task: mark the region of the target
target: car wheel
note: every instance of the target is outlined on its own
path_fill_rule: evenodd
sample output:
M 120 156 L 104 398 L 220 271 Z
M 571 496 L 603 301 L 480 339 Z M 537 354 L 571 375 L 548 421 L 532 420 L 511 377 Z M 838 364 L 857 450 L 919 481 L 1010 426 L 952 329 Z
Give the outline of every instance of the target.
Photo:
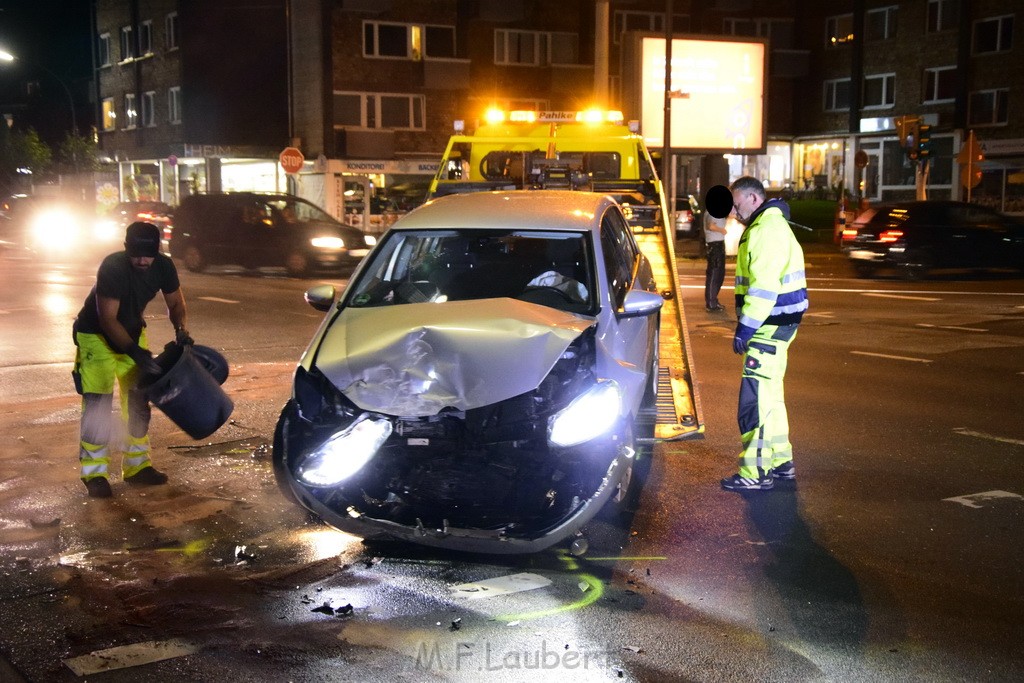
M 601 516 L 610 521 L 630 513 L 635 505 L 638 491 L 637 484 L 637 460 L 640 455 L 634 436 L 633 430 L 631 426 L 622 433 L 623 442 L 620 448 L 632 450 L 632 457 L 622 457 L 621 462 L 624 470 L 616 489 L 602 511 Z
M 285 267 L 289 275 L 293 277 L 303 277 L 307 275 L 309 271 L 309 257 L 300 251 L 294 251 L 289 254 L 285 260 Z
M 280 415 L 274 432 L 272 450 L 272 464 L 276 482 L 279 489 L 286 498 L 297 504 L 301 504 L 288 484 L 289 470 L 287 462 L 287 453 L 288 447 L 286 442 L 288 426 L 291 421 L 297 419 L 297 410 L 294 400 L 289 400 L 284 407 Z
M 194 244 L 190 244 L 184 249 L 183 261 L 187 269 L 192 272 L 202 272 L 206 267 L 206 261 L 198 247 Z
M 869 278 L 875 275 L 876 269 L 873 265 L 865 263 L 854 263 L 854 270 L 857 276 L 861 278 Z
M 907 261 L 900 266 L 899 270 L 905 280 L 911 281 L 923 279 L 933 267 L 934 262 L 931 256 L 925 251 L 920 250 L 909 253 Z

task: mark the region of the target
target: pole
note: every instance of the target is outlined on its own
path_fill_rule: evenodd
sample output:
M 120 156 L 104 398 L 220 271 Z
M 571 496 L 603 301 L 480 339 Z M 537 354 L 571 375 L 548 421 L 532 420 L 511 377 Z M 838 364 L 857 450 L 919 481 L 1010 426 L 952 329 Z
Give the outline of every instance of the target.
M 676 187 L 664 188 L 669 179 L 671 166 L 671 121 L 672 59 L 672 28 L 673 0 L 666 0 L 664 23 L 665 27 L 665 73 L 664 96 L 663 142 L 661 180 L 663 187 L 663 191 L 667 189 L 666 194 L 671 197 L 672 205 L 670 211 L 674 212 L 675 206 Z

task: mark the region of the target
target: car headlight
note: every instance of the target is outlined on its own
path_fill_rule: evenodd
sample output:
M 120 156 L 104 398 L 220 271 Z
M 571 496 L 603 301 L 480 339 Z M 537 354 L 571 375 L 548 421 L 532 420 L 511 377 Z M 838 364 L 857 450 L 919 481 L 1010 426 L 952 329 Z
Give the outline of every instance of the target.
M 589 441 L 600 436 L 610 430 L 616 423 L 620 413 L 621 399 L 618 384 L 611 380 L 602 380 L 575 399 L 570 404 L 550 418 L 548 439 L 551 444 L 561 447 L 568 447 Z
M 332 249 L 340 249 L 344 248 L 345 244 L 343 239 L 339 237 L 329 236 L 322 236 L 310 239 L 312 246 L 317 248 Z
M 374 456 L 393 431 L 391 422 L 384 419 L 370 417 L 364 414 L 345 429 L 332 435 L 318 447 L 303 458 L 297 470 L 298 476 L 302 482 L 315 487 L 324 487 L 333 486 L 354 475 Z
M 376 236 L 372 235 L 364 235 L 366 246 L 374 246 L 377 244 L 377 240 Z
M 66 249 L 77 243 L 79 239 L 78 227 L 76 219 L 71 213 L 60 210 L 51 210 L 39 214 L 33 221 L 31 229 L 34 240 L 37 244 Z
M 96 222 L 93 227 L 93 233 L 96 240 L 104 242 L 110 242 L 115 241 L 119 238 L 120 229 L 119 225 L 113 220 L 96 220 Z

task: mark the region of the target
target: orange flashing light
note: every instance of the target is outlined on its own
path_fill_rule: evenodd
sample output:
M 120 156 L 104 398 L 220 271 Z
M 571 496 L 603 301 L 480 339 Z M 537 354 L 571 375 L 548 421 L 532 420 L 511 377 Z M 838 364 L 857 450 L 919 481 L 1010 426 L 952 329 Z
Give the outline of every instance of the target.
M 533 111 L 519 110 L 510 112 L 509 120 L 513 122 L 528 123 L 534 123 L 537 119 L 537 113 Z
M 484 119 L 490 124 L 495 124 L 502 123 L 505 119 L 505 111 L 495 108 L 489 108 L 484 115 Z

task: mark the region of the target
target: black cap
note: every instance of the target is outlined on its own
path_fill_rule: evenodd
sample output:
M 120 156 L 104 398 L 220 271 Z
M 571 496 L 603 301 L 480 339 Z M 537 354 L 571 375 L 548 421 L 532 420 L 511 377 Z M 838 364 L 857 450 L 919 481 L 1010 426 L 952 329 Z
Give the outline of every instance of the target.
M 159 253 L 161 232 L 158 227 L 150 223 L 138 221 L 129 225 L 126 230 L 125 249 L 130 257 L 155 257 Z

